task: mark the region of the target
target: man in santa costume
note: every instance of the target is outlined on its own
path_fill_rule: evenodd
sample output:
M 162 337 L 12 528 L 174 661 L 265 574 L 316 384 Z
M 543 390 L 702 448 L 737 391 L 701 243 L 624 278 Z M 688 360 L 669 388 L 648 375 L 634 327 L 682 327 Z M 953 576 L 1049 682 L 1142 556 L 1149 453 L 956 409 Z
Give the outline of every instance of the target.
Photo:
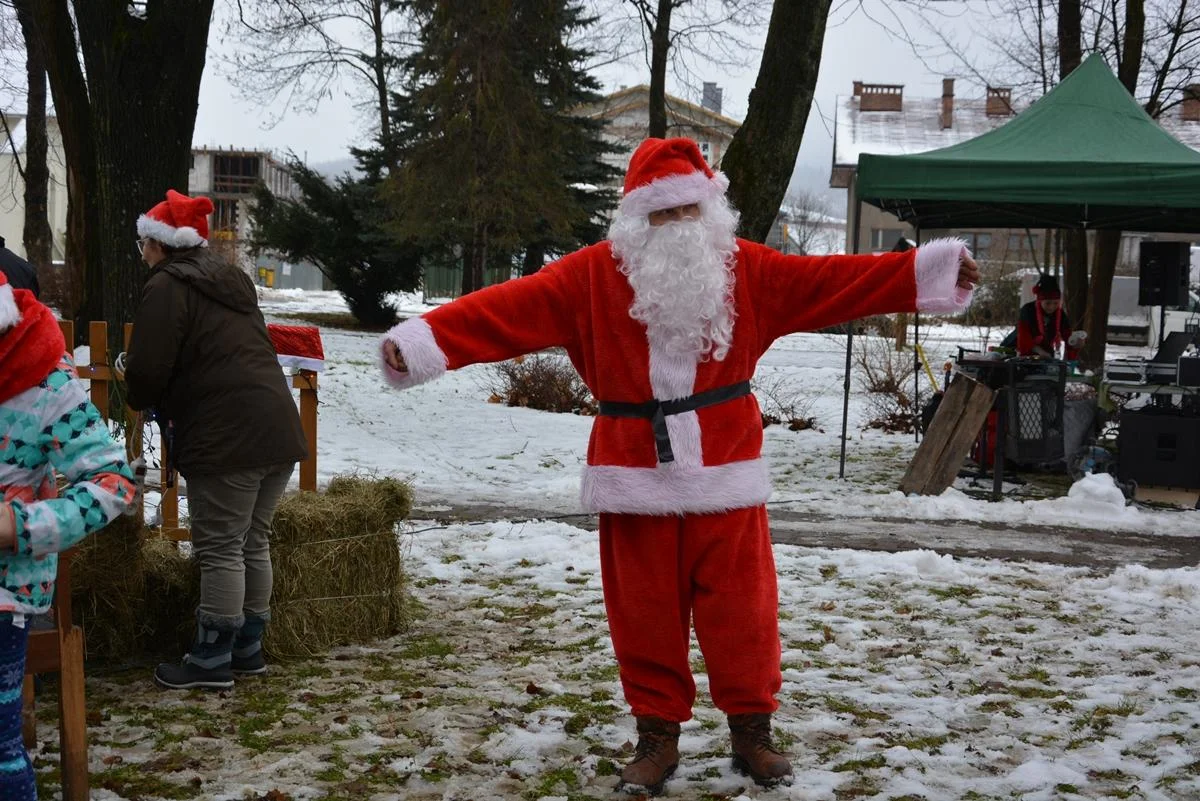
M 766 511 L 771 481 L 761 453 L 762 417 L 749 385 L 758 360 L 778 337 L 872 315 L 899 312 L 952 312 L 965 308 L 979 273 L 961 241 L 941 240 L 902 254 L 815 257 L 789 256 L 735 236 L 738 216 L 726 200 L 727 178 L 709 168 L 693 140 L 648 138 L 633 154 L 608 240 L 568 255 L 531 276 L 490 287 L 393 327 L 380 343 L 386 378 L 396 387 L 409 388 L 471 363 L 499 361 L 554 346 L 562 346 L 599 403 L 582 482 L 583 507 L 598 514 L 603 587 L 612 640 L 639 737 L 634 759 L 621 772 L 624 790 L 657 794 L 677 766 L 679 725 L 690 718 L 696 691 L 688 660 L 690 624 L 694 622 L 715 705 L 728 715 L 735 768 L 767 787 L 790 778 L 792 767 L 772 743 L 770 723 L 781 681 L 776 577 Z

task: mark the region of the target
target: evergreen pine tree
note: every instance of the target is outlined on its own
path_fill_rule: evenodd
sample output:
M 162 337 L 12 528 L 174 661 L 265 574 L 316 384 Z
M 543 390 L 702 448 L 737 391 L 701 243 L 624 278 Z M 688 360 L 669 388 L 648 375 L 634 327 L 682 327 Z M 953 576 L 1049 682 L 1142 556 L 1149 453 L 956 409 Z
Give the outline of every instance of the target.
M 511 256 L 534 242 L 548 248 L 566 246 L 585 232 L 603 195 L 593 198 L 577 185 L 605 174 L 596 162 L 603 151 L 593 122 L 571 116 L 569 108 L 596 88 L 578 66 L 584 54 L 564 44 L 571 33 L 586 23 L 577 8 L 565 0 L 479 0 L 470 4 L 439 0 L 412 0 L 410 8 L 419 23 L 418 50 L 406 60 L 407 83 L 395 100 L 394 131 L 401 170 L 393 179 L 392 206 L 404 212 L 396 224 L 397 233 L 445 253 L 459 245 L 464 256 L 463 293 L 482 287 L 484 266 L 499 256 Z
M 256 190 L 256 201 L 252 213 L 252 248 L 257 252 L 273 252 L 290 261 L 308 260 L 317 266 L 346 300 L 353 316 L 363 325 L 383 328 L 396 322 L 396 310 L 385 298 L 391 292 L 416 290 L 421 280 L 422 249 L 395 237 L 385 204 L 379 199 L 383 185 L 376 151 L 354 152 L 366 174 L 360 177 L 342 176 L 331 182 L 293 157 L 288 164 L 291 175 L 302 196 L 299 202 L 278 198 L 262 185 Z

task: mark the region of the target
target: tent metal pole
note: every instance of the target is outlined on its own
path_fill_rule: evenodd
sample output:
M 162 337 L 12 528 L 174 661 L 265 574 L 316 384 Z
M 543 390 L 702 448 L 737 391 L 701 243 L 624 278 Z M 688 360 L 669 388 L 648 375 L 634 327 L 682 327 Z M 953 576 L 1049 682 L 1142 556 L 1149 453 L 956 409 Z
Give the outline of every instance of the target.
M 921 413 L 919 401 L 919 385 L 921 369 L 919 347 L 920 314 L 918 310 L 914 314 L 914 336 L 913 340 L 914 366 L 914 392 L 913 403 L 914 425 L 914 442 L 920 442 L 920 429 Z M 921 244 L 921 228 L 917 224 L 915 231 L 916 246 L 919 248 Z
M 852 359 L 853 333 L 853 321 L 849 321 L 847 329 L 846 346 L 846 355 L 844 375 L 844 389 L 842 427 L 839 469 L 839 478 L 845 478 L 845 471 L 848 419 L 848 410 L 850 390 L 850 378 Z M 858 255 L 860 246 L 862 199 L 856 199 L 853 220 L 852 243 L 852 254 Z

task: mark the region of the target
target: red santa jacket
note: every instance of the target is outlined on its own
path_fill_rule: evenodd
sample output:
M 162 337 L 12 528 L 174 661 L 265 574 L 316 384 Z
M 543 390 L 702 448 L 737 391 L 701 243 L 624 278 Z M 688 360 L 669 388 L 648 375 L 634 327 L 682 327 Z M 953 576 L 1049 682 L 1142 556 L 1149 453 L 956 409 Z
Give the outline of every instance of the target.
M 760 357 L 778 337 L 878 314 L 921 310 L 940 314 L 964 309 L 971 294 L 957 286 L 962 241 L 939 240 L 903 254 L 816 257 L 786 256 L 754 242 L 739 239 L 733 291 L 736 316 L 731 349 L 723 361 L 673 353 L 648 338 L 647 328 L 629 315 L 634 293 L 605 242 L 574 252 L 531 276 L 489 287 L 393 327 L 384 337 L 398 345 L 409 371 L 401 374 L 382 365 L 389 383 L 405 389 L 471 363 L 494 362 L 555 346 L 562 346 L 597 400 L 633 403 L 671 400 L 750 380 Z M 759 408 L 753 394 L 666 418 L 675 461 L 660 463 L 650 420 L 600 415 L 594 421 L 582 484 L 582 504 L 589 511 L 659 515 L 716 512 L 763 504 L 771 494 L 768 468 L 761 456 L 762 428 Z

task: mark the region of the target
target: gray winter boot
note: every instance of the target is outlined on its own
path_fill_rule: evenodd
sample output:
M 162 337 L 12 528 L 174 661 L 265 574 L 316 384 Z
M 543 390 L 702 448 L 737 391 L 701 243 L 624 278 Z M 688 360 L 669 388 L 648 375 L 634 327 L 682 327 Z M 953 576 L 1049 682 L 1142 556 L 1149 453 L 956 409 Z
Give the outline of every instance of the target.
M 234 681 L 231 665 L 233 641 L 243 622 L 242 616 L 228 618 L 197 613 L 197 639 L 179 664 L 164 663 L 157 667 L 154 674 L 155 681 L 161 686 L 171 689 L 228 689 L 233 687 Z
M 268 671 L 262 648 L 262 638 L 268 617 L 248 614 L 233 643 L 231 667 L 234 676 L 245 676 L 262 675 Z

